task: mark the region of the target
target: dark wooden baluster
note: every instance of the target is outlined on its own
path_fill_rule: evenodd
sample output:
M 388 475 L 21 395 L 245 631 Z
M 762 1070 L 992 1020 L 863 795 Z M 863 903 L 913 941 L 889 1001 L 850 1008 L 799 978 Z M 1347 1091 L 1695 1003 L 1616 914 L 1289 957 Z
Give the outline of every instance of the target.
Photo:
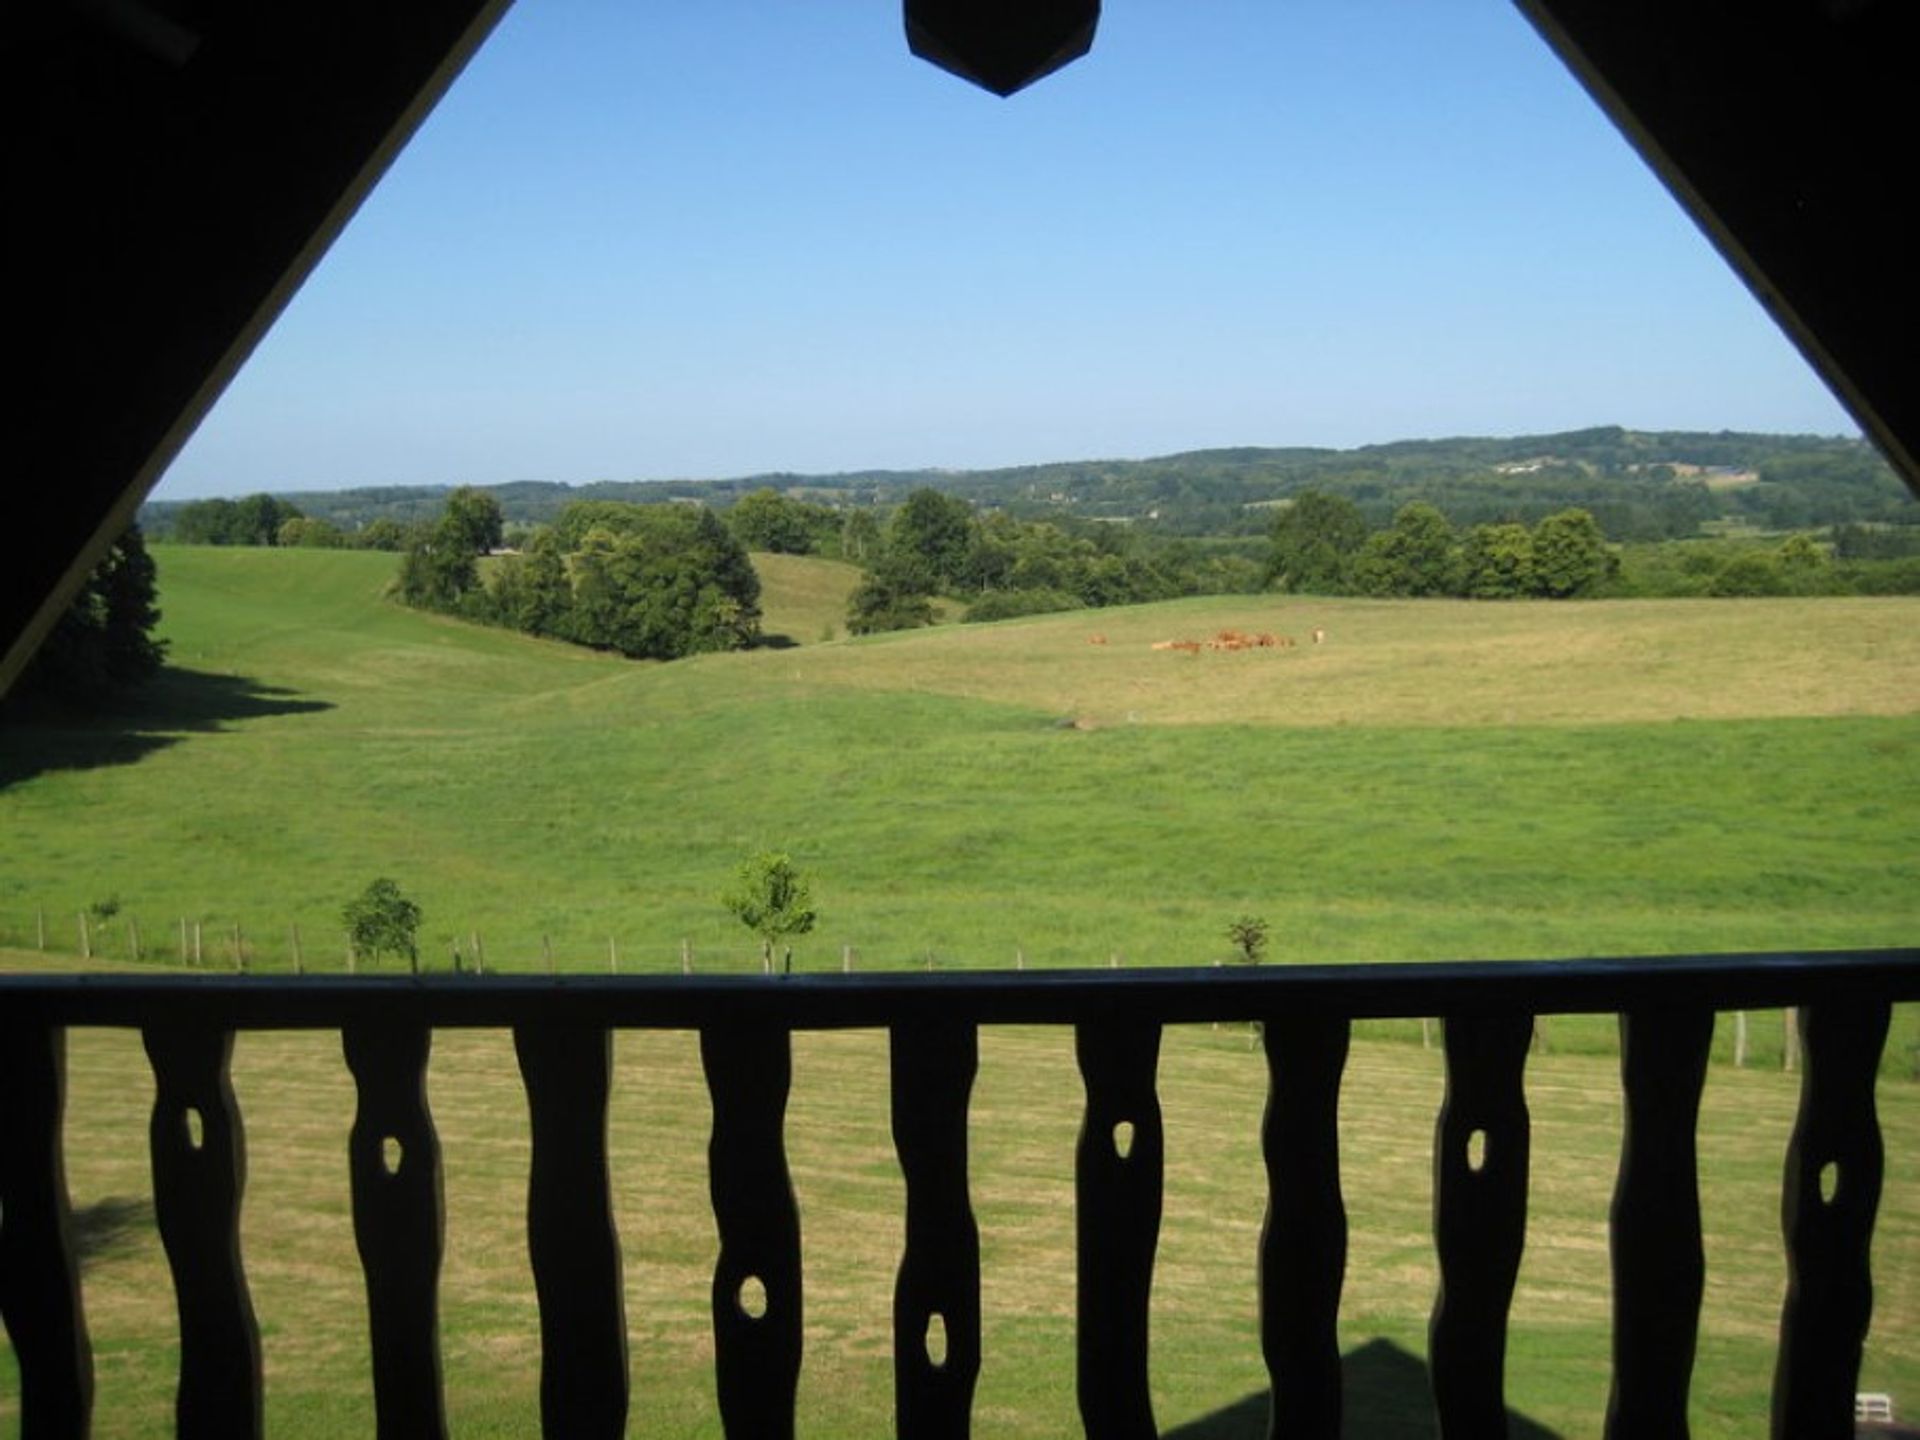
M 1782 1215 L 1789 1268 L 1773 1401 L 1773 1434 L 1777 1440 L 1846 1440 L 1853 1435 L 1853 1398 L 1872 1306 L 1870 1248 L 1882 1180 L 1884 1156 L 1875 1103 L 1875 1080 L 1889 1024 L 1889 1008 L 1884 1002 L 1803 1006 L 1798 1013 L 1804 1061 L 1799 1110 L 1787 1153 Z
M 1705 1272 L 1697 1175 L 1696 1129 L 1714 1023 L 1711 1010 L 1633 1012 L 1620 1017 L 1625 1119 L 1621 1157 L 1611 1215 L 1614 1369 L 1605 1432 L 1609 1440 L 1687 1440 L 1687 1406 Z
M 1085 1023 L 1076 1028 L 1076 1051 L 1086 1090 L 1086 1107 L 1076 1155 L 1078 1399 L 1088 1440 L 1150 1440 L 1156 1433 L 1149 1387 L 1149 1314 L 1152 1274 L 1162 1209 L 1164 1142 L 1155 1080 L 1160 1034 L 1158 1023 L 1118 1022 Z
M 171 1025 L 146 1028 L 142 1036 L 155 1078 L 156 1092 L 150 1123 L 150 1145 L 157 1224 L 170 1266 L 178 1305 L 181 1345 L 180 1377 L 176 1403 L 177 1433 L 183 1437 L 247 1437 L 263 1433 L 259 1331 L 241 1262 L 239 1222 L 246 1175 L 244 1130 L 229 1078 L 233 1032 L 209 1027 Z
M 790 1440 L 795 1427 L 795 1402 L 802 1349 L 802 1291 L 799 1217 L 785 1156 L 782 1127 L 791 1074 L 790 1033 L 765 1023 L 707 1027 L 701 1034 L 702 1059 L 713 1107 L 713 1128 L 709 1147 L 710 1185 L 720 1244 L 712 1292 L 717 1393 L 724 1430 L 734 1440 Z
M 629 1402 L 628 1359 L 621 1254 L 613 1219 L 607 1148 L 607 1126 L 611 1071 L 611 1036 L 605 1029 L 560 1025 L 523 1025 L 514 1029 L 515 1046 L 531 1112 L 531 1166 L 528 1207 L 529 1250 L 540 1308 L 542 1344 L 541 1409 L 543 1434 L 550 1437 L 618 1437 L 624 1434 Z
M 905 1245 L 894 1296 L 896 1434 L 916 1440 L 967 1436 L 980 1359 L 979 1235 L 968 1195 L 968 1102 L 977 1067 L 977 1032 L 972 1025 L 928 1023 L 895 1026 L 891 1036 L 892 1129 L 906 1185 Z M 944 1334 L 944 1356 L 937 1361 L 929 1352 L 930 1330 L 937 1318 Z
M 436 1290 L 445 1231 L 439 1147 L 426 1102 L 425 1081 L 432 1032 L 423 1024 L 403 1021 L 356 1023 L 343 1032 L 345 1056 L 356 1082 L 358 1102 L 349 1142 L 354 1225 L 368 1291 L 377 1434 L 383 1440 L 430 1440 L 445 1434 Z
M 1434 1223 L 1441 1286 L 1430 1323 L 1429 1356 L 1440 1434 L 1444 1440 L 1500 1440 L 1508 1434 L 1503 1379 L 1508 1312 L 1524 1242 L 1531 1128 L 1523 1087 L 1523 1072 L 1533 1028 L 1531 1015 L 1447 1017 L 1445 1028 L 1447 1088 L 1438 1121 L 1435 1152 Z
M 1273 1385 L 1269 1433 L 1276 1440 L 1339 1440 L 1342 1411 L 1342 1381 L 1337 1322 L 1347 1249 L 1347 1224 L 1339 1175 L 1338 1099 L 1350 1034 L 1347 1020 L 1310 1017 L 1272 1017 L 1263 1026 L 1270 1086 L 1262 1137 L 1270 1200 L 1260 1242 L 1260 1295 L 1262 1347 Z
M 65 1085 L 65 1031 L 40 1024 L 0 1026 L 0 1153 L 0 1308 L 20 1373 L 20 1435 L 23 1440 L 78 1440 L 89 1433 L 93 1395 L 93 1364 L 79 1286 L 62 1144 Z

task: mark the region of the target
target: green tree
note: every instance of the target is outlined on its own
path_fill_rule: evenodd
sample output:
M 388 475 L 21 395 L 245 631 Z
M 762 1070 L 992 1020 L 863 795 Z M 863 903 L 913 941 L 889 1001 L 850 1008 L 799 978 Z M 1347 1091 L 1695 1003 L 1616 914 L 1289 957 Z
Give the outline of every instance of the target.
M 931 597 L 926 591 L 924 577 L 887 555 L 864 579 L 850 597 L 847 615 L 847 628 L 852 635 L 861 635 L 930 626 L 935 619 Z
M 1270 583 L 1292 592 L 1342 594 L 1350 587 L 1352 563 L 1368 539 L 1368 526 L 1358 507 L 1345 497 L 1311 490 L 1301 493 L 1278 516 L 1271 531 L 1273 546 L 1268 568 Z
M 57 704 L 96 702 L 112 691 L 138 685 L 151 677 L 162 664 L 166 644 L 151 635 L 161 616 L 156 604 L 157 574 L 137 525 L 123 533 L 92 572 L 8 694 L 8 699 L 48 701 Z
M 565 545 L 569 536 L 580 536 L 571 556 L 572 604 L 565 638 L 636 657 L 671 659 L 695 653 L 743 648 L 758 638 L 760 585 L 744 547 L 713 512 L 700 505 L 601 505 L 568 506 L 552 527 L 555 545 Z
M 1351 576 L 1354 586 L 1364 594 L 1388 596 L 1440 596 L 1460 593 L 1462 569 L 1459 540 L 1446 516 L 1433 505 L 1415 501 L 1399 509 L 1391 528 L 1372 534 L 1353 561 Z
M 1590 594 L 1613 572 L 1614 558 L 1592 513 L 1575 507 L 1544 517 L 1533 530 L 1532 545 L 1535 593 L 1551 598 L 1566 598 Z
M 366 523 L 350 537 L 350 542 L 355 548 L 393 552 L 399 552 L 406 548 L 409 537 L 407 528 L 398 521 L 388 517 L 378 517 Z
M 771 973 L 774 942 L 781 938 L 809 933 L 817 922 L 807 878 L 795 868 L 788 854 L 767 850 L 751 856 L 737 867 L 734 887 L 721 896 L 722 903 L 740 922 L 762 938 L 764 971 Z
M 418 972 L 417 933 L 421 918 L 420 907 L 404 896 L 393 880 L 383 877 L 374 880 L 343 908 L 342 916 L 354 954 L 377 962 L 382 954 L 406 955 L 412 970 Z
M 913 491 L 891 518 L 885 537 L 889 556 L 922 577 L 922 587 L 929 593 L 957 586 L 964 576 L 974 528 L 973 509 L 966 501 L 926 487 Z
M 816 547 L 812 507 L 786 497 L 768 486 L 744 495 L 726 514 L 727 525 L 746 547 L 752 550 L 801 555 L 813 553 Z
M 502 545 L 504 518 L 498 500 L 488 492 L 469 486 L 455 488 L 449 495 L 440 523 L 442 542 L 463 549 L 475 556 L 487 555 Z
M 1268 943 L 1269 923 L 1260 917 L 1244 914 L 1234 918 L 1226 928 L 1226 936 L 1234 946 L 1241 962 L 1251 965 L 1258 965 L 1263 957 Z
M 323 519 L 301 516 L 284 521 L 277 532 L 276 545 L 285 548 L 337 548 L 345 544 L 345 538 L 340 530 L 330 522 Z
M 1462 548 L 1463 589 L 1473 598 L 1500 599 L 1524 598 L 1535 593 L 1533 538 L 1527 527 L 1516 522 L 1476 525 L 1468 534 Z

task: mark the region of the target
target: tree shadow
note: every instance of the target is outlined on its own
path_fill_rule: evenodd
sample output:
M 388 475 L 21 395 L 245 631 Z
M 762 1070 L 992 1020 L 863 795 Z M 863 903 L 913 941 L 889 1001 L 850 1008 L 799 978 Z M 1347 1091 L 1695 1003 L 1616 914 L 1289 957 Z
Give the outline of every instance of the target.
M 76 1258 L 83 1272 L 95 1263 L 115 1258 L 130 1249 L 140 1235 L 153 1230 L 156 1220 L 152 1203 L 148 1198 L 110 1196 L 91 1205 L 75 1209 L 72 1214 L 72 1233 Z
M 798 647 L 800 643 L 796 638 L 786 633 L 775 632 L 761 634 L 752 641 L 748 648 L 757 650 L 761 649 L 784 650 Z
M 217 733 L 233 721 L 319 712 L 333 707 L 330 702 L 301 698 L 294 690 L 264 685 L 247 677 L 166 666 L 147 684 L 82 713 L 41 705 L 0 706 L 0 790 L 46 772 L 131 764 L 194 733 Z
M 1437 1433 L 1427 1364 L 1389 1340 L 1377 1338 L 1348 1352 L 1343 1359 L 1343 1435 L 1349 1440 L 1431 1440 Z M 1268 1433 L 1269 1394 L 1259 1390 L 1224 1408 L 1165 1432 L 1162 1440 L 1264 1440 Z M 1509 1440 L 1562 1440 L 1558 1433 L 1509 1410 Z

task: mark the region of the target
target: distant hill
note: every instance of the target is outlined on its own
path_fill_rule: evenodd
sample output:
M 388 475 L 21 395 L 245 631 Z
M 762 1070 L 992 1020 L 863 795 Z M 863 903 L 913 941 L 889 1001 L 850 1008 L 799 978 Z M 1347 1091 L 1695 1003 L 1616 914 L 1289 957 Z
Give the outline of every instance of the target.
M 1615 541 L 1695 535 L 1707 522 L 1729 521 L 1778 530 L 1836 523 L 1920 523 L 1920 508 L 1876 451 L 1859 438 L 1726 432 L 1656 432 L 1609 426 L 1554 434 L 1405 440 L 1350 449 L 1241 447 L 1195 451 L 1147 459 L 1078 460 L 985 470 L 860 471 L 818 475 L 779 472 L 721 480 L 602 481 L 580 486 L 526 479 L 488 487 L 510 522 L 543 523 L 572 501 L 697 502 L 723 507 L 761 487 L 840 507 L 890 506 L 918 487 L 930 487 L 1026 517 L 1053 514 L 1131 524 L 1170 535 L 1248 535 L 1266 528 L 1270 507 L 1312 487 L 1347 494 L 1379 525 L 1402 505 L 1416 499 L 1436 504 L 1460 526 L 1508 518 L 1528 522 L 1572 504 L 1591 510 Z M 406 486 L 278 493 L 307 513 L 351 529 L 383 516 L 405 522 L 437 514 L 448 486 Z M 141 511 L 144 525 L 162 535 L 183 502 L 152 502 Z

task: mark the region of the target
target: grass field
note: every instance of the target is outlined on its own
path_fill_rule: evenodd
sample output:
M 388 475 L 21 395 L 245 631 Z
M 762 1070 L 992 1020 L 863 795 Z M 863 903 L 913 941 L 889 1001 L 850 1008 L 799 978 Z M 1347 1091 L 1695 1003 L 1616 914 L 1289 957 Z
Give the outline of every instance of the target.
M 1913 943 L 1920 888 L 1920 602 L 1857 600 L 1508 605 L 1231 598 L 824 644 L 846 571 L 793 559 L 766 566 L 768 629 L 800 644 L 665 666 L 633 663 L 397 609 L 381 600 L 392 558 L 354 553 L 158 550 L 173 668 L 132 711 L 83 725 L 11 728 L 0 753 L 0 943 L 29 946 L 41 913 L 54 951 L 75 945 L 76 911 L 112 897 L 120 912 L 92 935 L 104 955 L 174 950 L 180 920 L 202 924 L 210 963 L 225 964 L 236 925 L 256 969 L 283 968 L 296 924 L 310 965 L 339 968 L 339 906 L 383 872 L 422 901 L 430 964 L 478 930 L 492 967 L 584 967 L 677 968 L 684 938 L 702 969 L 748 966 L 754 949 L 714 899 L 743 852 L 781 845 L 814 875 L 822 927 L 796 949 L 799 967 L 926 965 L 1205 963 L 1223 956 L 1225 921 L 1248 910 L 1274 923 L 1274 961 L 1479 958 Z M 243 1035 L 235 1064 L 252 1150 L 245 1247 L 266 1338 L 271 1430 L 296 1437 L 367 1429 L 363 1315 L 346 1207 L 344 1139 L 352 1102 L 336 1039 Z M 1156 1405 L 1170 1434 L 1227 1440 L 1263 1380 L 1252 1323 L 1262 1072 L 1242 1033 L 1193 1030 L 1167 1040 L 1168 1210 L 1156 1290 Z M 982 1431 L 1047 1437 L 1072 1429 L 1070 1185 L 1077 1088 L 1068 1036 L 1011 1030 L 985 1037 L 973 1151 L 987 1274 Z M 888 1319 L 901 1193 L 887 1138 L 883 1036 L 802 1037 L 790 1140 L 809 1260 L 807 1433 L 884 1434 L 889 1425 Z M 636 1433 L 714 1434 L 705 1300 L 714 1241 L 705 1195 L 706 1101 L 690 1036 L 622 1036 L 613 1134 L 635 1356 Z M 1556 1435 L 1595 1435 L 1606 1389 L 1604 1224 L 1619 1128 L 1608 1023 L 1554 1021 L 1552 1054 L 1534 1058 L 1536 1208 L 1515 1322 L 1512 1401 Z M 446 1147 L 449 1236 L 444 1319 L 457 1434 L 529 1434 L 536 1330 L 523 1244 L 525 1112 L 505 1036 L 440 1037 L 431 1084 Z M 1420 1361 L 1433 1280 L 1427 1185 L 1438 1067 L 1407 1026 L 1366 1026 L 1351 1064 L 1342 1127 L 1354 1242 L 1343 1320 L 1372 1434 L 1426 1435 Z M 106 1435 L 162 1434 L 172 1370 L 172 1307 L 146 1201 L 146 1069 L 134 1036 L 75 1036 L 70 1177 L 91 1238 L 87 1277 Z M 1694 1433 L 1727 1437 L 1761 1428 L 1780 1298 L 1778 1175 L 1795 1082 L 1772 1071 L 1714 1067 L 1701 1134 L 1711 1270 Z M 1920 1088 L 1906 1082 L 1920 1029 L 1905 1013 L 1890 1044 L 1881 1097 L 1889 1164 L 1876 1257 L 1876 1337 L 1863 1384 L 1920 1395 Z M 1189 656 L 1150 647 L 1227 628 L 1305 634 L 1319 624 L 1325 646 Z M 1755 1018 L 1756 1060 L 1778 1057 L 1778 1017 Z M 0 966 L 50 963 L 16 948 Z
M 335 1036 L 242 1034 L 235 1052 L 236 1087 L 248 1127 L 249 1181 L 242 1244 L 265 1340 L 268 1433 L 299 1438 L 371 1432 L 365 1312 L 346 1199 L 345 1150 L 352 1094 Z M 1160 1069 L 1167 1139 L 1167 1200 L 1154 1297 L 1154 1397 L 1163 1429 L 1191 1440 L 1263 1435 L 1218 1418 L 1221 1410 L 1260 1420 L 1254 1265 L 1264 1189 L 1257 1146 L 1265 1068 L 1242 1030 L 1169 1032 Z M 976 1412 L 982 1433 L 1050 1440 L 1077 1431 L 1073 1398 L 1072 1158 L 1080 1091 L 1067 1032 L 986 1031 L 973 1108 L 972 1185 L 982 1231 L 985 1362 Z M 890 1306 L 904 1195 L 888 1137 L 885 1036 L 857 1032 L 798 1036 L 788 1144 L 802 1215 L 807 1277 L 802 1433 L 834 1437 L 891 1433 Z M 716 1241 L 704 1186 L 708 1108 L 693 1036 L 631 1033 L 618 1037 L 611 1141 L 632 1340 L 635 1435 L 717 1436 L 707 1302 Z M 446 1378 L 456 1436 L 520 1436 L 536 1433 L 537 1319 L 523 1236 L 527 1144 L 524 1103 L 507 1035 L 451 1032 L 436 1037 L 429 1093 L 443 1140 L 448 1238 L 442 1293 Z M 1405 1045 L 1358 1042 L 1350 1062 L 1342 1109 L 1343 1178 L 1353 1231 L 1341 1322 L 1353 1383 L 1353 1435 L 1430 1436 L 1422 1357 L 1435 1276 L 1429 1223 L 1431 1129 L 1440 1089 L 1439 1056 Z M 1513 1322 L 1509 1402 L 1532 1422 L 1568 1440 L 1598 1435 L 1608 1385 L 1606 1213 L 1620 1137 L 1616 1067 L 1600 1057 L 1552 1055 L 1530 1061 L 1534 1205 Z M 168 1428 L 177 1343 L 165 1262 L 152 1226 L 145 1144 L 151 1081 L 135 1035 L 93 1031 L 72 1037 L 69 1178 L 89 1245 L 84 1284 L 97 1353 L 102 1437 L 161 1436 Z M 1780 1164 L 1797 1088 L 1789 1076 L 1715 1067 L 1706 1090 L 1700 1147 L 1710 1270 L 1695 1391 L 1695 1436 L 1746 1437 L 1763 1429 L 1783 1279 L 1778 1223 Z M 1888 1165 L 1875 1254 L 1875 1330 L 1861 1384 L 1920 1399 L 1920 1086 L 1882 1086 Z M 0 1420 L 18 1402 L 0 1367 Z
M 113 897 L 121 910 L 97 943 L 124 956 L 138 922 L 147 950 L 176 948 L 180 921 L 201 922 L 210 955 L 226 964 L 235 925 L 259 968 L 285 966 L 295 924 L 310 964 L 341 965 L 339 907 L 375 875 L 389 874 L 422 903 L 429 964 L 477 930 L 493 966 L 538 966 L 546 936 L 561 967 L 604 968 L 613 936 L 623 968 L 677 967 L 684 939 L 702 968 L 750 965 L 754 946 L 715 900 L 742 854 L 786 847 L 813 877 L 822 924 L 796 948 L 799 967 L 920 965 L 1168 963 L 1219 959 L 1226 920 L 1247 910 L 1273 922 L 1276 960 L 1540 956 L 1903 943 L 1914 936 L 1920 889 L 1920 601 L 1862 600 L 1496 605 L 1222 599 L 643 665 L 403 610 L 380 600 L 392 557 L 354 553 L 159 549 L 172 670 L 132 714 L 82 727 L 11 730 L 0 769 L 0 936 L 33 944 L 36 910 L 49 915 L 54 947 L 77 945 L 75 911 Z M 1236 628 L 1304 632 L 1317 622 L 1329 632 L 1323 647 L 1191 656 L 1150 650 L 1152 641 Z M 814 614 L 843 568 L 790 559 L 769 572 L 769 614 Z

